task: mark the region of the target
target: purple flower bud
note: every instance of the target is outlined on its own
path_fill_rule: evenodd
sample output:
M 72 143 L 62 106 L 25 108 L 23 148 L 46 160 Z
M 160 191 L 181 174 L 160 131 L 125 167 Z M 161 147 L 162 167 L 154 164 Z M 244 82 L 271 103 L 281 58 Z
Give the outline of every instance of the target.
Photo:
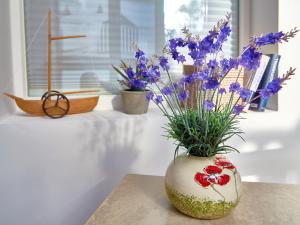
M 134 79 L 136 80 L 130 80 L 131 87 L 135 89 L 145 89 L 147 85 L 148 84 L 144 81 L 139 79 Z
M 176 40 L 174 39 L 170 39 L 169 42 L 169 47 L 171 50 L 175 50 L 177 46 Z
M 152 100 L 154 96 L 153 92 L 149 91 L 146 95 L 146 100 L 151 101 Z
M 215 106 L 215 104 L 211 101 L 207 100 L 206 99 L 204 103 L 204 107 L 207 111 L 211 111 Z
M 165 70 L 168 70 L 169 69 L 168 60 L 166 57 L 162 56 L 160 56 L 159 59 L 159 63 L 161 67 Z
M 156 104 L 161 104 L 163 101 L 163 97 L 160 95 L 158 95 L 154 100 Z
M 207 66 L 213 69 L 217 67 L 218 67 L 218 62 L 215 60 L 210 60 L 207 65 L 209 65 Z
M 140 50 L 138 50 L 135 55 L 135 58 L 139 59 L 141 56 L 144 56 L 144 52 Z
M 182 91 L 178 94 L 179 101 L 180 100 L 181 101 L 185 101 L 188 97 L 188 92 L 184 90 Z
M 177 59 L 179 55 L 179 53 L 176 49 L 171 51 L 172 57 L 174 60 L 178 60 Z
M 130 67 L 128 67 L 126 71 L 126 73 L 129 79 L 133 79 L 135 75 L 135 74 L 132 68 Z
M 197 43 L 193 41 L 189 41 L 188 43 L 188 47 L 190 50 L 194 50 L 197 46 Z
M 282 82 L 281 78 L 276 78 L 274 79 L 270 82 L 268 83 L 267 88 L 273 96 L 275 94 L 282 88 L 281 83 Z
M 209 70 L 206 70 L 199 72 L 197 76 L 200 80 L 206 80 L 207 79 L 209 74 Z
M 251 70 L 255 70 L 259 67 L 260 63 L 260 61 L 262 53 L 261 53 L 255 50 L 257 49 L 253 47 L 248 47 L 242 54 L 240 62 L 240 64 L 246 68 L 246 69 L 250 71 Z
M 266 89 L 261 89 L 263 90 L 259 90 L 260 97 L 263 99 L 267 98 L 271 96 L 271 93 Z
M 236 115 L 238 115 L 243 111 L 244 107 L 243 105 L 235 105 L 233 108 L 233 113 Z
M 167 87 L 162 88 L 162 93 L 165 95 L 171 95 L 174 91 L 175 90 L 170 87 L 166 86 Z
M 216 79 L 218 78 L 210 77 L 209 77 L 206 82 L 205 82 L 203 87 L 205 91 L 206 90 L 213 90 L 217 88 L 218 88 L 219 84 L 218 80 Z
M 226 89 L 224 88 L 220 88 L 218 91 L 218 93 L 222 95 L 222 94 L 226 94 Z
M 238 92 L 240 89 L 240 83 L 236 82 L 235 83 L 231 83 L 229 89 L 230 92 Z
M 179 55 L 176 60 L 179 62 L 177 63 L 184 63 L 186 60 L 184 55 Z
M 252 93 L 251 90 L 250 90 L 246 88 L 242 88 L 241 90 L 240 88 L 239 94 L 241 98 L 245 100 L 249 100 L 250 97 Z
M 220 33 L 218 37 L 218 40 L 222 43 L 226 41 L 230 34 L 231 33 L 231 29 L 229 25 L 227 24 L 229 23 L 225 24 L 220 30 Z
M 282 37 L 284 36 L 284 33 L 282 32 L 279 32 L 275 33 L 270 33 L 260 37 L 256 38 L 256 41 L 255 42 L 258 47 L 265 46 L 263 45 L 276 44 L 278 42 L 280 42 Z

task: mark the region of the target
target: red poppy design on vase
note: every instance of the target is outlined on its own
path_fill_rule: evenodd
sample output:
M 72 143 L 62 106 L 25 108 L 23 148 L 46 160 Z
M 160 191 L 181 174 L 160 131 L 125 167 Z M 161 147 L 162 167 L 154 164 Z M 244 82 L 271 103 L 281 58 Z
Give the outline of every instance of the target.
M 216 157 L 215 164 L 216 165 L 223 168 L 224 169 L 228 169 L 232 170 L 236 168 L 232 163 L 226 160 L 226 158 L 222 157 Z
M 197 183 L 203 187 L 207 187 L 214 184 L 217 184 L 222 186 L 227 184 L 230 180 L 230 176 L 226 174 L 220 174 L 222 173 L 222 169 L 216 166 L 210 165 L 203 169 L 205 173 L 201 173 L 197 172 L 194 177 L 194 179 Z

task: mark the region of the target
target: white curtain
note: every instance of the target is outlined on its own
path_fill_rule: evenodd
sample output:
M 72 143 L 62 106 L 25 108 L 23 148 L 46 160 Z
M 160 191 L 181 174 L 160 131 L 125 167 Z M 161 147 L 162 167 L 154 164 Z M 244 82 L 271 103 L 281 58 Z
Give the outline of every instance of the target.
M 55 41 L 52 48 L 53 72 L 52 86 L 54 90 L 100 89 L 100 94 L 117 94 L 120 89 L 117 79 L 121 78 L 112 70 L 111 64 L 118 65 L 120 58 L 130 63 L 133 59 L 134 54 L 131 43 L 136 43 L 149 55 L 161 52 L 163 46 L 170 37 L 179 35 L 181 28 L 186 25 L 194 32 L 204 36 L 217 20 L 225 16 L 227 12 L 231 12 L 233 16 L 233 31 L 232 35 L 224 48 L 224 54 L 228 56 L 236 56 L 238 49 L 238 0 L 184 0 L 180 1 L 168 0 L 24 0 L 25 19 L 28 90 L 29 96 L 40 96 L 47 88 L 47 12 L 50 7 L 52 11 L 52 29 L 53 35 L 68 35 L 87 34 L 86 38 Z M 176 76 L 181 74 L 181 66 L 174 64 L 172 73 Z

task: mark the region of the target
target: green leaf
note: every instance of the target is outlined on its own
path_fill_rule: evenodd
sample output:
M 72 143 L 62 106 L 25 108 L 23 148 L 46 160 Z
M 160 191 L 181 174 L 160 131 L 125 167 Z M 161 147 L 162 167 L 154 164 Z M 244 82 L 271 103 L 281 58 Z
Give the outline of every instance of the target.
M 126 75 L 118 68 L 113 65 L 112 66 L 116 72 L 118 72 L 124 79 L 128 80 L 130 79 L 126 76 L 128 75 Z

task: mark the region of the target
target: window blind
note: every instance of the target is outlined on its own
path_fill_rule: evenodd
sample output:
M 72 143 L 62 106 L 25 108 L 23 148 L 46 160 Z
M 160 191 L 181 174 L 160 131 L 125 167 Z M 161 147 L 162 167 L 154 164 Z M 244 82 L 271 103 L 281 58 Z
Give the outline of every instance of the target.
M 50 7 L 52 11 L 52 35 L 69 35 L 86 34 L 86 38 L 57 41 L 53 43 L 52 52 L 52 83 L 53 89 L 66 91 L 70 90 L 93 89 L 99 89 L 101 94 L 118 94 L 120 87 L 117 81 L 121 77 L 111 68 L 111 64 L 118 65 L 120 59 L 129 62 L 133 62 L 134 51 L 131 43 L 135 43 L 149 55 L 161 53 L 161 49 L 170 37 L 179 35 L 181 28 L 186 25 L 192 31 L 204 36 L 213 25 L 228 12 L 232 12 L 232 21 L 233 31 L 231 36 L 224 48 L 224 54 L 228 56 L 236 56 L 238 51 L 238 0 L 184 0 L 180 1 L 168 0 L 42 0 L 24 0 L 26 43 L 26 51 L 28 92 L 29 96 L 41 96 L 47 88 L 47 12 Z M 182 73 L 182 66 L 175 63 L 172 67 L 172 75 L 177 76 Z

